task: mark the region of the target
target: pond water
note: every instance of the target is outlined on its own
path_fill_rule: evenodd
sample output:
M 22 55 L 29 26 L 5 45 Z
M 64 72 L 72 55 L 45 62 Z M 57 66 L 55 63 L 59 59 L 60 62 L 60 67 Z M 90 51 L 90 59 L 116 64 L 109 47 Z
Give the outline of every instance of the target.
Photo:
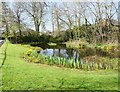
M 72 49 L 64 49 L 66 48 L 58 49 L 53 49 L 47 48 L 44 50 L 40 51 L 40 54 L 43 54 L 49 56 L 60 57 L 67 58 L 65 59 L 70 58 L 79 59 L 79 57 L 80 57 L 78 52 Z
M 65 44 L 58 44 L 54 46 L 49 46 L 51 45 L 40 43 L 42 44 L 32 44 L 32 46 L 38 46 L 42 47 L 43 50 L 37 52 L 42 55 L 43 55 L 43 57 L 42 61 L 39 61 L 43 63 L 46 62 L 48 59 L 48 62 L 47 63 L 51 65 L 51 64 L 55 64 L 59 66 L 63 65 L 64 66 L 69 67 L 73 67 L 77 68 L 75 67 L 82 69 L 89 69 L 87 70 L 92 69 L 90 70 L 99 69 L 116 69 L 118 64 L 117 61 L 116 56 L 118 55 L 114 54 L 111 54 L 104 52 L 100 50 L 98 50 L 95 48 L 88 48 L 88 47 L 83 49 L 79 49 L 67 48 Z M 48 58 L 45 57 L 48 56 Z M 61 58 L 58 58 L 59 57 Z M 107 58 L 104 58 L 105 57 Z M 44 60 L 45 58 L 45 61 Z M 116 62 L 113 62 L 114 61 Z
M 90 56 L 95 56 L 96 55 L 102 57 L 113 57 L 111 58 L 117 57 L 113 55 L 109 55 L 108 53 L 98 50 L 91 48 L 82 49 L 78 49 L 66 48 L 66 47 L 63 43 L 62 45 L 60 44 L 56 46 L 52 46 L 46 47 L 41 51 L 40 50 L 40 54 L 47 55 L 47 56 L 62 57 L 67 59 L 70 58 L 74 58 L 76 61 L 78 59 L 79 60 L 85 57 Z
M 97 55 L 99 58 L 99 56 L 102 57 L 109 57 L 114 58 L 118 55 L 117 54 L 113 54 L 111 55 L 107 53 L 100 50 L 96 50 L 94 47 L 94 49 L 92 48 L 78 49 L 66 48 L 66 45 L 64 44 L 58 44 L 54 46 L 51 46 L 47 44 L 42 44 L 44 43 L 40 44 L 36 44 L 36 46 L 39 46 L 43 48 L 44 49 L 40 51 L 40 54 L 48 56 L 61 57 L 68 59 L 69 58 L 74 58 L 75 60 L 78 59 L 79 60 L 85 57 L 89 56 L 93 56 Z

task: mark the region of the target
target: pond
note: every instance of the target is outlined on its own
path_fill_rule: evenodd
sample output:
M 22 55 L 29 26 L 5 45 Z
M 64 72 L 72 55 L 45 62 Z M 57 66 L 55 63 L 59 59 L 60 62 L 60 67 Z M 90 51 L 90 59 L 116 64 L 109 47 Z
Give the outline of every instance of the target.
M 40 51 L 40 54 L 43 54 L 48 56 L 61 57 L 68 59 L 68 58 L 72 58 L 76 59 L 80 57 L 79 54 L 80 53 L 76 53 L 78 52 L 72 49 L 64 49 L 66 48 L 56 49 L 47 48 L 44 50 Z
M 46 43 L 40 43 L 36 44 L 32 44 L 32 46 L 38 46 L 42 48 L 44 50 L 40 51 L 41 52 L 39 53 L 44 55 L 57 57 L 70 58 L 78 59 L 83 58 L 89 56 L 95 56 L 95 55 L 103 57 L 107 57 L 114 58 L 118 57 L 118 54 L 115 52 L 111 54 L 103 51 L 100 49 L 93 48 L 89 48 L 79 49 L 67 48 L 65 44 L 58 44 L 54 46 L 51 46 Z
M 44 49 L 41 51 L 40 50 L 40 54 L 46 55 L 47 56 L 62 57 L 67 59 L 70 58 L 74 58 L 75 60 L 78 59 L 79 60 L 85 57 L 91 56 L 95 56 L 96 55 L 102 57 L 107 57 L 114 58 L 118 56 L 114 55 L 111 55 L 107 53 L 100 50 L 96 50 L 95 48 L 90 48 L 80 49 L 66 48 L 66 45 L 64 44 L 58 44 L 55 46 L 51 46 L 47 44 L 40 44 L 38 45 Z
M 47 63 L 51 65 L 54 64 L 55 64 L 59 66 L 71 67 L 83 69 L 89 69 L 87 70 L 91 69 L 93 70 L 96 69 L 116 69 L 118 64 L 117 61 L 118 61 L 117 59 L 117 55 L 112 55 L 103 51 L 99 50 L 98 50 L 95 48 L 88 48 L 88 47 L 83 49 L 67 48 L 65 44 L 59 44 L 51 46 L 49 44 L 41 43 L 42 44 L 38 43 L 40 44 L 34 44 L 31 46 L 38 46 L 42 47 L 43 50 L 37 52 L 40 54 L 41 54 L 42 58 L 41 57 L 39 62 L 43 63 Z

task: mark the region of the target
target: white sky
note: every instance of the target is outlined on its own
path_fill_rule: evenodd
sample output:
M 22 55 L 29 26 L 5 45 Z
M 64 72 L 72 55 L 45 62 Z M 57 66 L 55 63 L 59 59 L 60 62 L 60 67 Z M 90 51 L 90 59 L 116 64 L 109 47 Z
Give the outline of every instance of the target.
M 105 0 L 1 0 L 0 2 L 9 2 L 7 1 L 14 2 L 12 1 L 17 2 L 40 2 L 44 1 L 51 2 L 62 2 L 60 1 L 65 2 L 96 2 L 100 1 L 101 2 L 105 2 Z M 120 0 L 112 0 L 114 2 L 119 2 Z M 111 0 L 107 0 L 110 1 L 111 1 Z
M 95 2 L 99 0 L 97 0 L 45 0 L 48 1 L 51 2 L 58 2 L 58 3 L 62 1 L 67 2 L 74 2 L 72 1 L 77 2 L 81 1 L 84 2 Z M 52 26 L 51 23 L 52 25 L 50 12 L 49 10 L 47 17 L 46 15 L 47 22 L 46 20 L 46 26 L 47 30 L 52 30 Z M 12 2 L 10 3 L 14 2 L 22 2 L 25 1 L 23 2 L 30 1 L 37 1 L 35 2 L 41 1 L 46 1 L 43 0 L 1 0 L 3 1 Z M 116 2 L 116 5 L 120 0 L 114 0 L 112 1 Z M 26 18 L 26 22 L 29 22 L 31 20 L 27 19 Z M 34 26 L 30 26 L 30 28 L 35 29 Z M 101 1 L 106 1 L 104 0 L 100 0 Z M 25 16 L 26 15 L 22 16 L 25 17 Z M 112 0 L 108 0 L 110 1 Z M 116 15 L 115 17 L 117 17 Z M 10 4 L 10 5 L 11 5 L 12 4 Z

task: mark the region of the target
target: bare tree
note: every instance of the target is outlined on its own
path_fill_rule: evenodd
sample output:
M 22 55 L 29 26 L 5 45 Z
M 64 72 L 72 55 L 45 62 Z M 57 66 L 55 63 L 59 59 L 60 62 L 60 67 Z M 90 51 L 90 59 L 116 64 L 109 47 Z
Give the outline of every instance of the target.
M 24 11 L 23 7 L 24 3 L 20 2 L 14 2 L 13 5 L 13 9 L 14 17 L 14 21 L 16 21 L 18 27 L 19 33 L 19 35 L 22 35 L 21 24 L 22 26 L 22 22 L 23 18 L 22 20 L 22 15 Z
M 2 2 L 2 26 L 5 27 L 5 36 L 7 36 L 8 37 L 10 32 L 9 27 L 12 19 L 10 18 L 12 18 L 11 15 L 12 17 L 11 10 L 9 7 L 8 3 L 6 2 Z
M 87 6 L 91 12 L 94 17 L 95 24 L 96 36 L 96 40 L 97 38 L 99 42 L 104 42 L 105 39 L 103 39 L 107 37 L 108 39 L 107 35 L 108 37 L 108 31 L 111 30 L 110 27 L 112 23 L 111 22 L 112 18 L 113 20 L 114 15 L 118 14 L 117 13 L 117 8 L 115 4 L 114 2 L 113 4 L 112 0 L 110 1 L 112 2 L 108 2 L 107 1 L 107 0 L 104 2 L 90 2 L 90 5 Z
M 35 30 L 39 33 L 40 31 L 40 27 L 43 20 L 43 16 L 45 15 L 45 10 L 47 6 L 48 5 L 44 2 L 30 2 L 26 3 L 25 9 L 28 14 L 30 15 L 33 20 L 35 26 Z
M 54 8 L 54 3 L 52 3 L 51 6 L 51 13 L 52 19 L 51 17 L 52 24 L 52 28 L 53 34 L 54 36 L 55 26 L 55 21 L 56 23 L 55 19 L 54 10 L 55 6 Z

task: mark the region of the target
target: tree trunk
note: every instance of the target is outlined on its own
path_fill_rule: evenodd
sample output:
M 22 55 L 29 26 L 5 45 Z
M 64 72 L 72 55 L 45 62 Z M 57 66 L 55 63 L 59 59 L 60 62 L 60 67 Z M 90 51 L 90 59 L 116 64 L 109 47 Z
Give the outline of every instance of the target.
M 21 37 L 22 34 L 20 24 L 19 27 L 19 34 Z
M 80 18 L 78 18 L 78 25 L 80 28 Z
M 53 30 L 52 28 L 53 34 L 54 36 L 54 23 L 52 23 L 52 26 Z
M 57 26 L 59 33 L 60 36 L 60 26 L 58 16 L 57 17 Z
M 85 17 L 85 24 L 87 27 L 87 19 Z
M 19 31 L 19 35 L 21 36 L 22 35 L 21 28 L 20 17 L 18 15 L 18 19 Z
M 8 38 L 9 34 L 9 29 L 7 20 L 5 19 L 6 31 L 6 35 Z
M 39 28 L 39 24 L 35 22 L 35 29 L 38 34 L 39 34 L 40 29 Z

